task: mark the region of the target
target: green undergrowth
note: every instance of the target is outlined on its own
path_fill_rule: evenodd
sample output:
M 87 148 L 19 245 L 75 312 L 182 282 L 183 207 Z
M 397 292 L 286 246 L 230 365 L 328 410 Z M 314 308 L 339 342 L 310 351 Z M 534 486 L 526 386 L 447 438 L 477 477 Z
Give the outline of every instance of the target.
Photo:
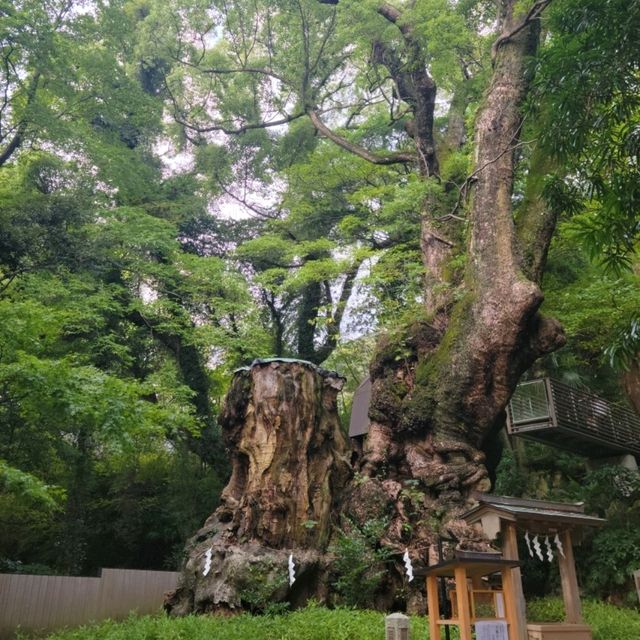
M 98 624 L 60 632 L 48 636 L 48 640 L 384 640 L 384 614 L 378 612 L 341 608 L 330 610 L 320 606 L 312 605 L 302 610 L 279 616 L 252 616 L 247 614 L 232 617 L 192 616 L 174 619 L 163 615 L 138 617 L 134 615 L 122 622 L 106 621 Z M 640 612 L 594 601 L 587 601 L 582 604 L 586 621 L 593 627 L 593 640 L 640 640 Z M 545 622 L 561 621 L 563 616 L 563 605 L 561 599 L 547 598 L 530 602 L 528 606 L 528 617 L 530 621 Z M 411 622 L 413 640 L 428 640 L 427 618 L 413 616 Z M 452 634 L 452 640 L 456 639 L 458 634 Z
M 592 627 L 593 635 L 593 640 L 640 640 L 640 612 L 635 609 L 625 609 L 601 602 L 589 600 L 582 603 L 583 612 L 585 620 Z M 527 607 L 527 616 L 529 621 L 542 622 L 555 622 L 562 621 L 564 614 L 564 607 L 561 599 L 550 598 L 531 601 Z
M 378 612 L 343 608 L 331 609 L 313 605 L 288 614 L 273 616 L 254 616 L 246 614 L 231 617 L 209 616 L 189 616 L 182 618 L 169 618 L 163 615 L 155 616 L 131 617 L 120 623 L 109 621 L 94 625 L 61 632 L 48 636 L 48 640 L 356 640 L 382 640 L 384 636 L 384 614 Z M 414 617 L 412 621 L 412 638 L 427 638 L 426 619 Z

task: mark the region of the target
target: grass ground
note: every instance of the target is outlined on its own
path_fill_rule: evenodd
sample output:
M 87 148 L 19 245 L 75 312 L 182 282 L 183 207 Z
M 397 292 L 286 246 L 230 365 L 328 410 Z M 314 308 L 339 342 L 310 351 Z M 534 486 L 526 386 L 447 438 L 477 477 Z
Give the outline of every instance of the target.
M 123 622 L 106 621 L 98 624 L 60 632 L 48 636 L 48 640 L 382 640 L 384 636 L 384 615 L 376 612 L 345 609 L 328 610 L 319 606 L 310 606 L 305 609 L 281 616 L 263 617 L 244 615 L 228 618 L 201 616 L 193 616 L 177 619 L 172 619 L 162 616 L 131 617 Z M 622 609 L 606 604 L 588 601 L 583 604 L 585 618 L 592 626 L 595 640 L 640 640 L 640 612 L 636 610 Z M 556 599 L 545 599 L 529 604 L 529 619 L 539 621 L 556 621 L 562 619 L 562 602 Z M 412 617 L 412 640 L 426 640 L 428 635 L 425 617 Z

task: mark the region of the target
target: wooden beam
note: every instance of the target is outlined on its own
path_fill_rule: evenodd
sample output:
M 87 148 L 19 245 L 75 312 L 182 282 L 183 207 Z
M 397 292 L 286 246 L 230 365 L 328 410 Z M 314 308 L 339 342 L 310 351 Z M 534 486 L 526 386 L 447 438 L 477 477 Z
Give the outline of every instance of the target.
M 528 636 L 526 625 L 526 605 L 523 592 L 521 571 L 520 566 L 502 571 L 505 603 L 505 609 L 507 613 L 507 618 L 511 614 L 512 619 L 509 620 L 510 640 L 527 640 Z M 504 521 L 502 525 L 502 548 L 503 558 L 509 560 L 519 560 L 516 523 Z M 508 605 L 511 599 L 511 613 Z
M 580 599 L 573 550 L 572 540 L 570 531 L 567 529 L 559 533 L 563 548 L 565 557 L 558 553 L 558 559 L 560 572 L 562 592 L 565 608 L 565 620 L 567 623 L 578 624 L 583 623 Z
M 465 567 L 460 567 L 455 569 L 454 575 L 456 588 L 456 595 L 458 611 L 458 623 L 460 635 L 460 640 L 472 640 L 470 610 L 470 603 L 467 582 L 467 573 Z
M 440 635 L 438 621 L 440 618 L 440 611 L 438 591 L 438 578 L 435 576 L 429 576 L 426 578 L 427 600 L 427 610 L 429 621 L 429 638 L 432 640 L 440 640 Z

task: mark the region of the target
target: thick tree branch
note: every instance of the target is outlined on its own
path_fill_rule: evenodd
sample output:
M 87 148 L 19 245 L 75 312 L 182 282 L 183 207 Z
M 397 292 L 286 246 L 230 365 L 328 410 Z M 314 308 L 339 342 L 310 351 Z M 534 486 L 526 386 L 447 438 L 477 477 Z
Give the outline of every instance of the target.
M 398 21 L 402 15 L 401 11 L 392 5 L 386 2 L 382 2 L 376 9 L 377 13 L 392 23 L 396 25 L 405 36 L 410 35 L 411 31 L 409 26 L 405 24 L 398 24 Z M 319 3 L 330 5 L 337 5 L 340 0 L 318 0 Z
M 528 26 L 531 22 L 538 19 L 546 7 L 550 4 L 552 0 L 537 0 L 519 24 L 514 27 L 507 33 L 502 35 L 493 43 L 491 53 L 493 61 L 495 59 L 498 49 Z
M 206 133 L 218 131 L 222 132 L 228 135 L 235 135 L 244 133 L 250 130 L 263 129 L 287 124 L 305 115 L 306 114 L 302 111 L 283 117 L 277 120 L 245 124 L 234 128 L 221 124 L 202 127 L 188 122 L 176 116 L 175 119 L 178 124 L 198 133 Z
M 401 33 L 406 37 L 411 37 L 411 30 L 409 25 L 398 22 L 402 15 L 400 10 L 388 3 L 384 2 L 377 8 L 377 13 L 398 27 Z
M 26 123 L 24 120 L 20 125 L 17 131 L 12 138 L 0 153 L 0 167 L 4 165 L 10 158 L 13 154 L 22 144 L 24 131 L 26 130 Z
M 377 12 L 386 19 L 396 25 L 398 20 L 401 16 L 400 10 L 388 3 L 381 3 L 381 5 L 377 8 Z
M 378 154 L 370 151 L 364 147 L 351 142 L 333 131 L 323 123 L 317 111 L 311 109 L 309 116 L 313 124 L 318 131 L 327 138 L 342 148 L 374 164 L 381 165 L 404 164 L 416 162 L 418 157 L 415 154 L 407 152 L 401 152 L 385 154 Z
M 386 67 L 396 87 L 398 97 L 411 108 L 413 119 L 407 121 L 406 126 L 407 133 L 414 139 L 419 158 L 421 175 L 428 177 L 438 173 L 438 163 L 433 132 L 435 101 L 437 88 L 427 69 L 421 48 L 413 39 L 410 33 L 405 33 L 405 43 L 404 60 L 396 50 L 379 42 L 374 44 L 373 53 L 374 61 Z

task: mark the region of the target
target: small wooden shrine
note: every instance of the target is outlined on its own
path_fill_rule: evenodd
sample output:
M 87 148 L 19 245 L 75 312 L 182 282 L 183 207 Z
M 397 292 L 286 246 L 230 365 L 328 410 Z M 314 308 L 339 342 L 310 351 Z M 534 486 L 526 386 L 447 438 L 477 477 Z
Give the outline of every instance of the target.
M 630 454 L 640 461 L 640 417 L 631 409 L 613 404 L 594 394 L 577 389 L 551 378 L 544 378 L 523 382 L 518 385 L 507 407 L 507 427 L 509 434 L 531 439 L 593 458 L 609 457 Z
M 591 628 L 583 621 L 573 551 L 573 541 L 583 528 L 603 525 L 605 520 L 585 514 L 582 505 L 496 496 L 478 493 L 475 497 L 479 504 L 462 516 L 469 524 L 480 527 L 490 540 L 497 540 L 502 549 L 501 563 L 512 563 L 504 566 L 494 565 L 494 571 L 501 571 L 504 605 L 504 618 L 508 631 L 507 640 L 592 640 Z M 565 608 L 565 622 L 555 624 L 527 622 L 519 561 L 517 538 L 519 534 L 525 537 L 530 554 L 542 560 L 551 561 L 557 559 L 560 573 L 562 592 Z M 465 620 L 459 613 L 461 640 L 470 640 L 472 617 L 470 612 Z M 469 591 L 464 574 L 460 570 L 456 576 L 456 599 L 458 591 Z M 439 640 L 439 631 L 432 635 L 432 640 Z M 461 599 L 457 607 L 461 611 Z
M 583 505 L 476 494 L 477 505 L 461 517 L 470 524 L 481 528 L 485 535 L 501 547 L 501 553 L 487 553 L 456 551 L 451 559 L 441 561 L 414 574 L 426 577 L 428 615 L 431 640 L 440 640 L 442 629 L 449 640 L 451 626 L 458 627 L 460 640 L 543 640 L 592 640 L 591 630 L 582 617 L 573 550 L 573 540 L 584 527 L 601 526 L 606 520 L 585 514 Z M 530 554 L 544 561 L 558 560 L 566 619 L 561 623 L 545 623 L 527 622 L 518 549 L 518 534 L 524 536 Z
M 430 640 L 437 640 L 441 639 L 441 629 L 445 629 L 447 638 L 451 637 L 446 627 L 454 626 L 458 627 L 460 640 L 472 640 L 472 627 L 475 627 L 477 640 L 483 637 L 483 631 L 490 635 L 484 637 L 511 638 L 510 631 L 516 627 L 518 620 L 516 590 L 513 584 L 513 569 L 519 566 L 519 561 L 505 559 L 498 553 L 487 553 L 456 551 L 453 558 L 428 567 L 422 571 L 417 571 L 415 575 L 424 575 L 426 579 Z M 450 601 L 450 616 L 443 615 L 448 603 L 443 601 L 443 591 L 439 587 L 439 580 L 454 579 L 455 589 L 444 590 Z M 499 573 L 502 577 L 502 588 L 490 588 L 482 582 L 484 578 Z

